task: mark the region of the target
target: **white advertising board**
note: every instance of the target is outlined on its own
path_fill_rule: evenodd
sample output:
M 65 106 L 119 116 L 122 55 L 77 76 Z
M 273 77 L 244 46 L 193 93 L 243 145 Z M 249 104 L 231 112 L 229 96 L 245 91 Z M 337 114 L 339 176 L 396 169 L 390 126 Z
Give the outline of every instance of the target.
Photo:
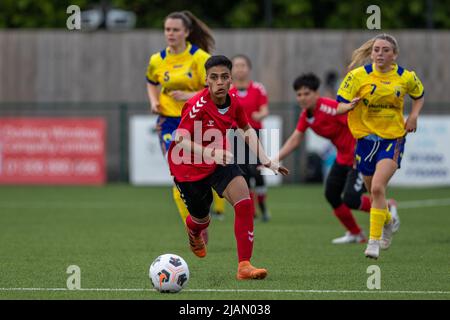
M 158 134 L 154 129 L 156 124 L 157 116 L 143 116 L 139 115 L 130 117 L 129 128 L 129 175 L 130 183 L 134 185 L 172 185 L 173 181 L 169 172 L 169 168 L 166 160 L 162 154 Z
M 441 116 L 421 115 L 418 120 L 418 127 L 416 132 L 407 135 L 405 149 L 400 170 L 397 170 L 389 185 L 404 186 L 441 186 L 450 185 L 450 116 Z

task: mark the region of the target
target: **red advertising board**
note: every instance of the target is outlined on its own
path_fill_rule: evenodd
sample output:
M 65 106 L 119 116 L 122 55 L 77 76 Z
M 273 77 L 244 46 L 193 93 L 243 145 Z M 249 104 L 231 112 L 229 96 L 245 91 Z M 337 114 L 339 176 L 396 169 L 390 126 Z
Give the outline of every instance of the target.
M 106 125 L 104 119 L 100 118 L 0 118 L 0 183 L 5 184 L 102 184 L 106 182 L 105 165 L 105 133 Z

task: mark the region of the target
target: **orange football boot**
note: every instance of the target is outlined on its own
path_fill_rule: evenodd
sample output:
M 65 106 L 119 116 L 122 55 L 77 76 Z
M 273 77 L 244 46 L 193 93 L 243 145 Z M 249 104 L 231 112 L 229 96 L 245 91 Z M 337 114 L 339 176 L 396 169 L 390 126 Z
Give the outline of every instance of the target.
M 187 227 L 186 227 L 189 239 L 190 248 L 193 253 L 197 256 L 201 258 L 205 257 L 207 252 L 206 253 L 206 248 L 202 233 L 200 233 L 197 235 L 193 234 L 191 230 Z
M 267 275 L 267 271 L 266 269 L 258 268 L 255 267 L 250 264 L 250 261 L 240 261 L 238 267 L 238 271 L 236 277 L 238 280 L 257 279 L 264 279 Z

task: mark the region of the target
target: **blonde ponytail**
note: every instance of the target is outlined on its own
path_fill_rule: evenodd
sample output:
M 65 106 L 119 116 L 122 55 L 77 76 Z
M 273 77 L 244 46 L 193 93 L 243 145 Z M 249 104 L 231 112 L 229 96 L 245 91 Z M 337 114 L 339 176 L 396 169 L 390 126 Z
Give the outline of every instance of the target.
M 349 71 L 364 64 L 368 62 L 371 54 L 373 45 L 375 41 L 375 39 L 370 39 L 357 49 L 353 51 L 352 55 L 351 62 L 348 67 Z
M 352 56 L 351 62 L 348 67 L 348 71 L 365 64 L 370 62 L 370 58 L 373 46 L 376 40 L 380 40 L 379 39 L 388 41 L 392 46 L 395 54 L 399 54 L 399 47 L 396 39 L 391 35 L 383 33 L 378 35 L 371 39 L 367 41 L 361 46 L 357 49 L 353 51 Z

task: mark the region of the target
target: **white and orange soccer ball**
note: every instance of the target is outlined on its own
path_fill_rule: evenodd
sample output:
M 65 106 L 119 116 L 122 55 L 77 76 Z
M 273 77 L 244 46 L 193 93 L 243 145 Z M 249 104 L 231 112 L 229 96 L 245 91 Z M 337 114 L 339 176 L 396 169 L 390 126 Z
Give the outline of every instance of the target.
M 153 287 L 158 291 L 162 293 L 175 293 L 181 291 L 187 284 L 189 280 L 189 269 L 185 260 L 177 255 L 168 253 L 170 254 L 164 254 L 157 257 L 150 266 L 149 275 Z

